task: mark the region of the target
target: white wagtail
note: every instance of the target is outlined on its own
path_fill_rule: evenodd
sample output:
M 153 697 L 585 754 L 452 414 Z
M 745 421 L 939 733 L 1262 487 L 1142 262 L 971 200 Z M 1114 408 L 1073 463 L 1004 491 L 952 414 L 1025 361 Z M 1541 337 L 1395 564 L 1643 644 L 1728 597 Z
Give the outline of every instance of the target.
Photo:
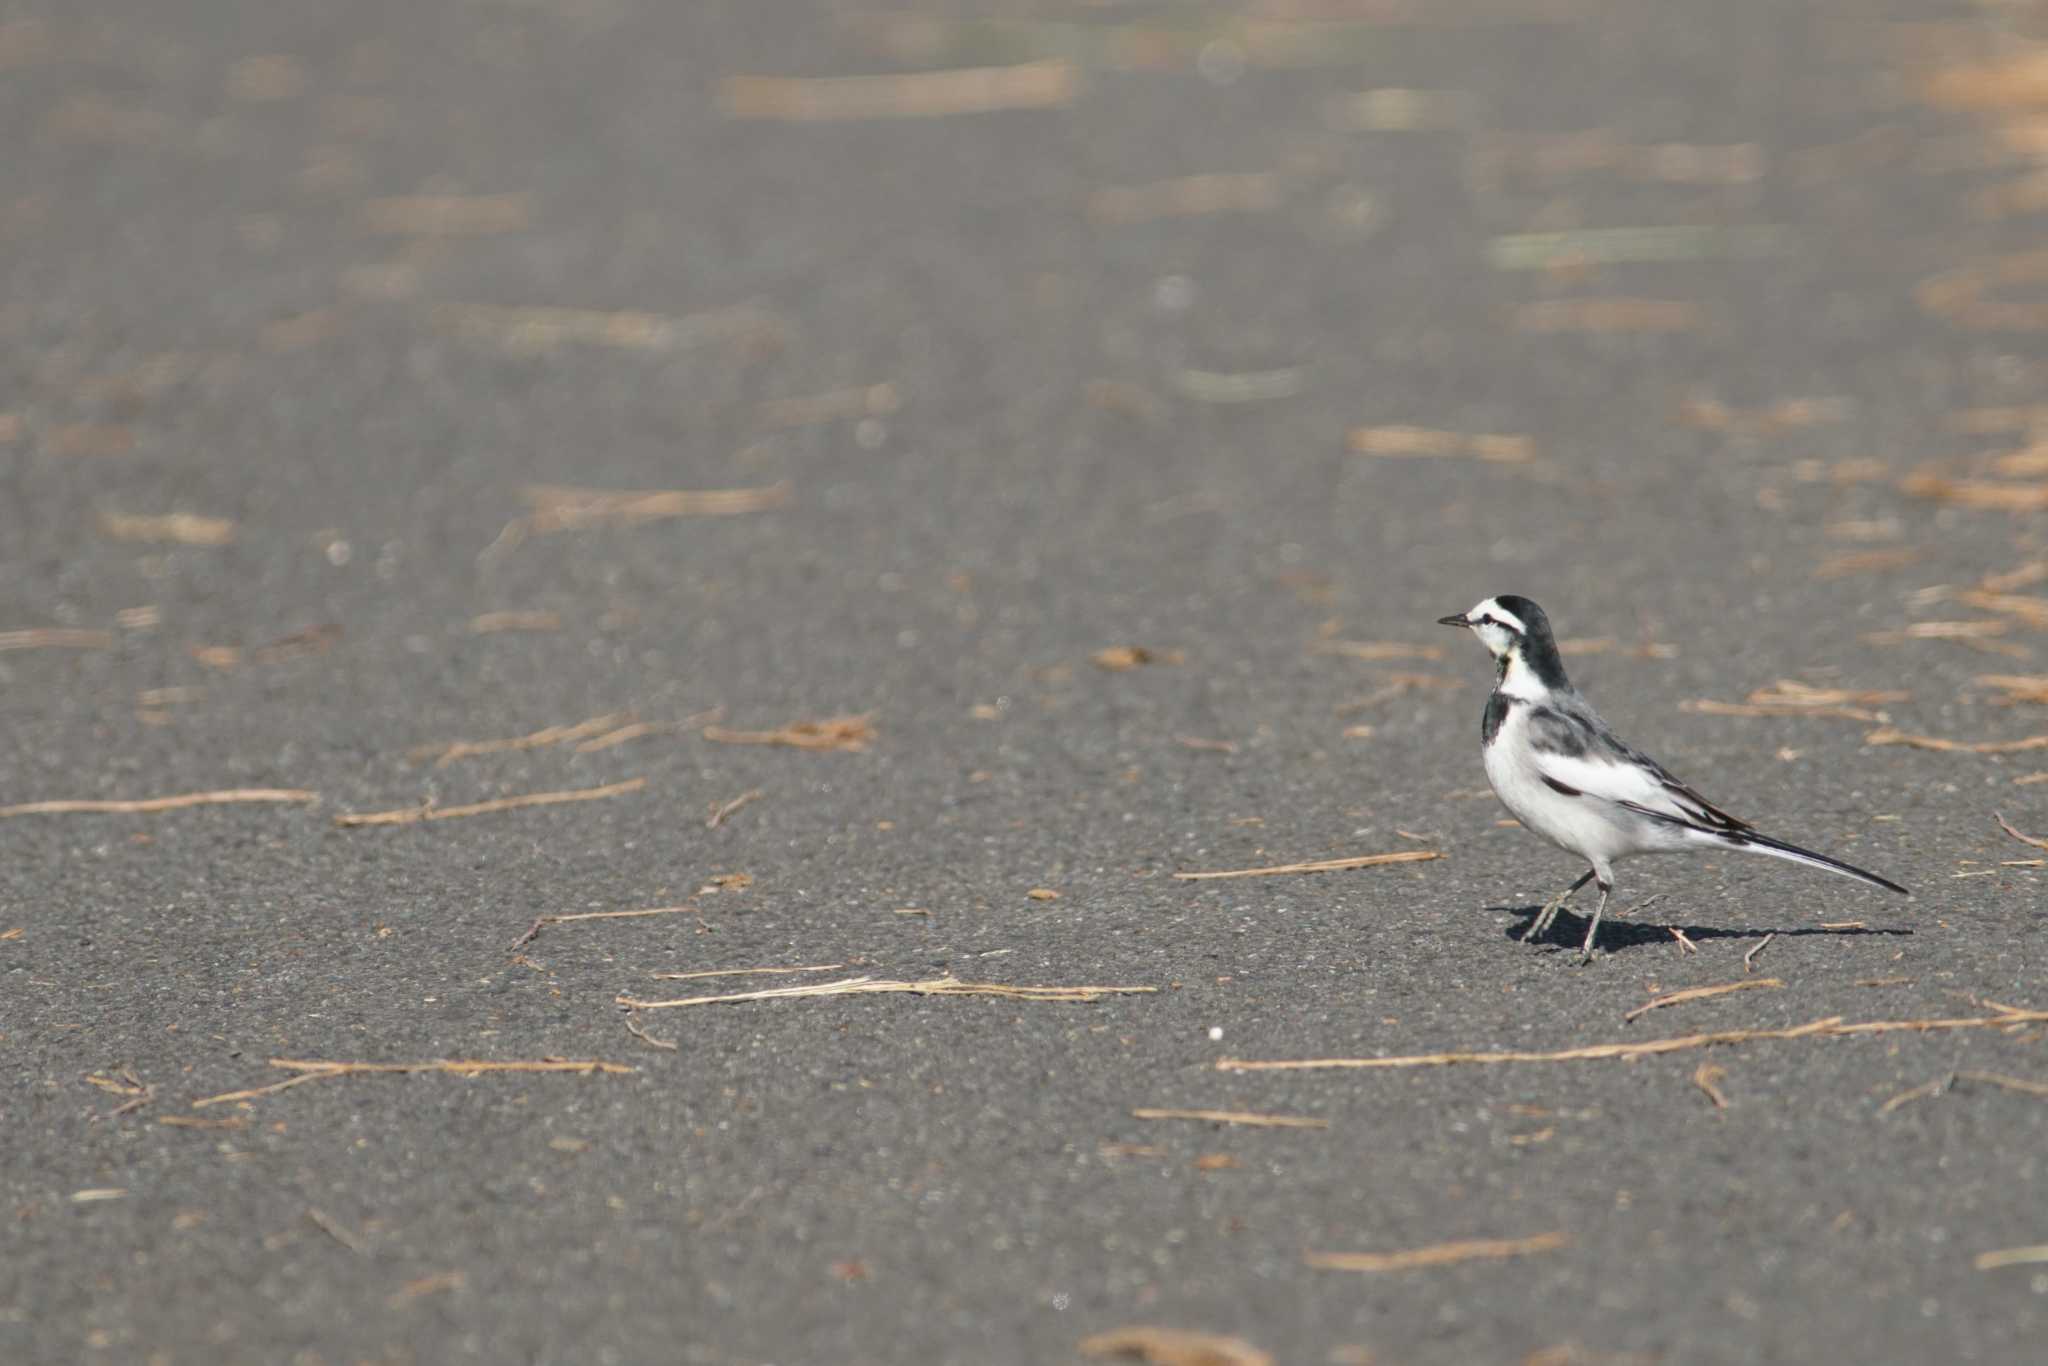
M 1613 863 L 1634 855 L 1702 849 L 1739 849 L 1808 864 L 1908 896 L 1905 887 L 1840 861 L 1766 836 L 1709 803 L 1657 764 L 1616 737 L 1568 680 L 1546 616 L 1536 603 L 1516 595 L 1486 598 L 1466 613 L 1441 618 L 1439 624 L 1469 628 L 1498 660 L 1498 677 L 1482 716 L 1483 765 L 1495 794 L 1525 828 L 1591 864 L 1588 871 L 1544 906 L 1521 937 L 1525 942 L 1544 935 L 1567 900 L 1590 880 L 1598 883 L 1600 899 L 1581 948 L 1580 963 L 1588 962 L 1613 885 Z

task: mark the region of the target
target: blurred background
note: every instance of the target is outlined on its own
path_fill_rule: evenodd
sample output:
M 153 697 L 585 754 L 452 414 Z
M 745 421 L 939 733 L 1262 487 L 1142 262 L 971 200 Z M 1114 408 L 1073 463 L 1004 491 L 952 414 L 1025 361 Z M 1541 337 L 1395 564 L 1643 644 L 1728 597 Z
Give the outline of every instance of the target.
M 13 154 L 7 204 L 6 579 L 16 621 L 108 629 L 121 609 L 180 594 L 179 620 L 261 636 L 343 621 L 404 633 L 431 596 L 555 611 L 587 599 L 498 537 L 554 485 L 621 491 L 746 489 L 789 514 L 707 534 L 777 541 L 776 574 L 901 585 L 842 605 L 869 627 L 958 608 L 947 575 L 977 575 L 1028 620 L 1050 563 L 1081 576 L 1061 604 L 1106 631 L 1260 625 L 1274 582 L 1385 627 L 1512 583 L 1558 599 L 1566 633 L 1638 635 L 1662 613 L 1639 576 L 1666 575 L 1725 610 L 1791 591 L 1808 620 L 1845 617 L 1943 527 L 2004 539 L 2011 517 L 1935 522 L 1940 505 L 2039 510 L 2036 416 L 2042 81 L 2031 5 L 1677 7 L 1576 0 L 1293 0 L 1257 4 L 635 5 L 623 0 L 457 0 L 429 5 L 12 5 L 0 49 Z M 605 551 L 615 592 L 673 594 L 716 577 L 701 559 L 667 559 L 675 529 Z M 222 620 L 214 576 L 266 575 L 264 620 Z M 805 638 L 791 667 L 838 663 L 826 639 Z M 1123 591 L 1165 571 L 1177 592 Z
M 0 1314 L 25 1360 L 206 1343 L 237 1359 L 657 1359 L 680 1311 L 707 1321 L 683 1360 L 1062 1360 L 1084 1335 L 1145 1315 L 1247 1332 L 1288 1360 L 1669 1360 L 1711 1337 L 1738 1359 L 2027 1359 L 2044 1282 L 1988 1280 L 1920 1233 L 1968 1223 L 1970 1248 L 2026 1242 L 2030 1151 L 2005 1127 L 1922 1131 L 1846 1173 L 1873 1105 L 1957 1060 L 1914 1052 L 1770 1075 L 1829 1116 L 1787 1133 L 1648 1117 L 1637 1077 L 1604 1081 L 1602 1120 L 1550 1149 L 1464 1148 L 1437 1105 L 1529 1127 L 1462 1075 L 1395 1105 L 1351 1089 L 1237 1097 L 1336 1116 L 1350 1136 L 1228 1177 L 1130 1187 L 1105 1158 L 1136 1077 L 1204 1103 L 1212 1055 L 1581 1041 L 1650 978 L 1743 976 L 1741 937 L 1698 966 L 1644 924 L 1603 986 L 1571 988 L 1497 928 L 1571 872 L 1474 796 L 1485 659 L 1429 623 L 1500 591 L 1546 605 L 1579 681 L 1625 733 L 1744 817 L 1925 888 L 1917 932 L 1949 931 L 1939 992 L 2039 985 L 2037 876 L 1991 815 L 2044 830 L 2038 632 L 2048 624 L 2048 10 L 2024 0 L 1085 0 L 997 3 L 591 0 L 8 0 L 0 17 L 0 806 L 276 787 L 320 803 L 134 825 L 10 813 L 0 885 L 26 1126 L 11 1195 L 61 1310 Z M 611 1003 L 653 967 L 842 961 L 882 971 L 1189 986 L 1089 1020 L 928 1003 L 696 1019 L 679 1058 L 624 1039 Z M 220 1153 L 138 1119 L 87 1123 L 86 1072 L 184 1094 L 251 1084 L 265 1057 L 617 1054 L 645 1069 L 615 1090 L 301 1091 Z M 1406 1246 L 1555 1225 L 1579 1248 L 1525 1281 L 1477 1272 L 1442 1296 L 1304 1274 L 1302 1246 Z M 1851 892 L 1748 866 L 1691 874 L 1684 925 L 1844 925 L 1875 912 Z M 1614 1216 L 1603 1144 L 1632 1132 L 1734 1173 L 1718 1197 L 1638 1190 L 1659 1253 Z M 1399 849 L 1449 855 L 1372 881 L 1182 886 L 1164 873 Z M 717 933 L 627 922 L 509 961 L 502 947 L 541 915 L 685 902 Z M 332 819 L 544 792 L 597 792 L 574 808 L 386 833 Z M 1902 945 L 1807 930 L 1816 979 L 1884 981 Z M 2004 1154 L 1966 1189 L 1914 1185 L 1959 1146 Z M 70 1220 L 69 1190 L 156 1189 Z M 603 1131 L 600 1166 L 528 1142 Z M 363 1258 L 303 1222 L 308 1205 L 363 1233 Z M 1853 1204 L 1876 1231 L 1845 1252 L 1830 1221 Z M 548 1280 L 569 1250 L 605 1276 Z M 224 1277 L 277 1317 L 205 1293 Z M 392 1184 L 343 1180 L 371 1151 Z M 1765 1276 L 1794 1247 L 1808 1279 Z

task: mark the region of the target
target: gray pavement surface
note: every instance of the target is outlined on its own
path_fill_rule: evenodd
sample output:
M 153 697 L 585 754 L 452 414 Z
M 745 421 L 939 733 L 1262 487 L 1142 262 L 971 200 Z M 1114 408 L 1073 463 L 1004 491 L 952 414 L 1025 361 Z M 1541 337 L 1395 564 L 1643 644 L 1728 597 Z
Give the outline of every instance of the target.
M 2048 1082 L 2041 1024 L 1760 1041 L 1625 1060 L 1232 1073 L 1216 1062 L 1548 1049 L 1810 1023 L 1972 1018 L 2048 1003 L 2040 854 L 1997 828 L 2048 834 L 2048 756 L 1867 744 L 1879 726 L 1979 743 L 2048 731 L 1978 676 L 2041 670 L 2039 583 L 1997 576 L 2047 556 L 2026 412 L 2045 398 L 2030 77 L 2048 30 L 2035 6 L 1613 1 L 859 6 L 604 0 L 16 0 L 0 9 L 0 633 L 0 804 L 289 787 L 319 802 L 0 818 L 0 1361 L 25 1362 L 1071 1363 L 1091 1336 L 1137 1325 L 1237 1336 L 1280 1363 L 2040 1362 L 2048 1336 L 2048 1264 L 1977 1259 L 2048 1242 L 2048 1101 L 1968 1073 Z M 1575 866 L 1499 818 L 1477 760 L 1486 659 L 1431 621 L 1503 590 L 1547 605 L 1580 683 L 1621 731 L 1738 815 L 1911 884 L 1912 902 L 1761 858 L 1632 863 L 1596 962 L 1514 937 Z M 949 974 L 976 983 L 1152 987 L 1087 1003 L 897 994 L 639 1010 L 615 1000 Z M 283 1080 L 273 1060 L 603 1060 L 630 1072 L 347 1075 L 196 1109 L 195 1100 Z M 532 485 L 644 491 L 778 489 L 735 515 L 532 504 Z M 1373 1272 L 1316 1268 L 1308 1253 L 1407 1252 L 1470 1239 L 1542 1240 L 1515 1256 Z M 1704 713 L 1778 681 L 1909 694 L 1807 716 Z M 627 783 L 588 802 L 345 828 L 335 817 Z M 861 752 L 735 744 L 704 736 L 864 713 Z M 1441 859 L 1334 873 L 1199 883 L 1171 874 L 1408 850 Z M 437 761 L 417 747 L 515 737 L 621 712 L 655 727 Z M 739 84 L 1034 64 L 939 86 Z M 1322 1129 L 1140 1119 L 1139 1108 L 1222 1109 L 1327 1121 Z M 2029 512 L 1944 503 L 1936 478 L 1993 480 Z M 1657 992 L 1763 980 L 1781 983 L 1623 1017 Z M 655 981 L 653 973 L 829 965 L 829 973 Z M 1882 635 L 1933 621 L 1992 622 L 1967 640 Z M 539 917 L 674 907 L 677 915 L 560 921 L 515 945 Z

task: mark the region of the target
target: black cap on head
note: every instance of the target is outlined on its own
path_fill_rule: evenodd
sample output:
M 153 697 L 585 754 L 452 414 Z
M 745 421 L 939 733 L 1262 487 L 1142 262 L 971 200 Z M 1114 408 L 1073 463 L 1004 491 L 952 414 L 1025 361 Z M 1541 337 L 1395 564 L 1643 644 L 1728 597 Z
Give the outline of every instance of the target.
M 1538 638 L 1549 639 L 1551 634 L 1549 623 L 1543 609 L 1531 599 L 1513 594 L 1504 594 L 1495 596 L 1494 601 L 1521 620 L 1525 636 L 1533 640 Z

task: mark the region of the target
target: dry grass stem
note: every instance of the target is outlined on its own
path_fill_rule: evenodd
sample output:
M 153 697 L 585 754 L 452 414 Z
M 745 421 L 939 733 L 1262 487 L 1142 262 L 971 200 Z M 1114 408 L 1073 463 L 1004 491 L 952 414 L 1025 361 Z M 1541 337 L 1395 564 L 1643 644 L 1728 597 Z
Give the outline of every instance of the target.
M 1743 960 L 1745 971 L 1753 971 L 1754 959 L 1760 955 L 1777 936 L 1777 931 L 1767 932 L 1762 940 L 1743 955 Z
M 548 914 L 537 917 L 531 926 L 510 948 L 515 951 L 532 941 L 548 926 L 581 921 L 643 918 L 685 914 L 699 914 L 698 907 L 685 905 L 659 908 L 574 913 Z
M 715 721 L 723 716 L 724 708 L 720 706 L 698 712 L 674 722 L 634 722 L 584 741 L 574 748 L 577 754 L 597 752 L 634 740 L 654 735 L 683 733 Z
M 1484 122 L 1485 101 L 1474 92 L 1452 89 L 1425 89 L 1383 87 L 1329 96 L 1322 103 L 1324 125 L 1335 131 L 1368 132 L 1477 131 Z
M 1851 519 L 1828 522 L 1823 528 L 1823 534 L 1832 539 L 1866 542 L 1897 539 L 1904 533 L 1904 525 L 1896 516 L 1873 519 Z
M 1868 644 L 1895 645 L 1914 640 L 1950 640 L 1981 651 L 2023 658 L 2031 652 L 2016 643 L 1993 639 L 2008 634 L 2013 626 L 2009 619 L 1990 619 L 1916 622 L 1901 629 L 1866 633 L 1860 638 Z
M 485 634 L 505 632 L 547 632 L 559 629 L 562 623 L 559 613 L 547 610 L 527 610 L 523 611 L 502 611 L 479 614 L 470 620 L 467 627 L 472 634 Z
M 968 982 L 949 976 L 917 981 L 889 980 L 861 977 L 835 982 L 722 995 L 651 1001 L 621 995 L 615 1003 L 632 1009 L 656 1009 L 780 999 L 890 993 L 944 996 L 987 996 L 1013 1000 L 1047 1002 L 1093 1002 L 1109 995 L 1155 993 L 1159 988 L 1127 986 L 1021 986 Z
M 1333 711 L 1340 716 L 1353 714 L 1399 697 L 1413 690 L 1456 690 L 1465 686 L 1461 680 L 1431 674 L 1394 672 L 1383 675 L 1387 681 L 1371 693 L 1336 706 Z
M 578 743 L 573 752 L 580 754 L 599 752 L 633 740 L 652 735 L 674 733 L 693 728 L 689 722 L 672 723 L 632 722 Z
M 1044 60 L 1006 66 L 930 71 L 905 74 L 819 78 L 790 78 L 750 75 L 728 77 L 719 85 L 718 106 L 724 117 L 792 122 L 833 122 L 910 117 L 935 117 L 1001 110 L 1055 108 L 1073 103 L 1082 87 L 1079 67 L 1065 60 Z
M 120 1075 L 87 1074 L 84 1079 L 87 1083 L 110 1093 L 125 1096 L 146 1094 L 149 1088 L 136 1077 L 131 1070 L 124 1068 Z
M 1152 1366 L 1274 1366 L 1274 1358 L 1243 1339 L 1160 1327 L 1142 1325 L 1127 1327 L 1089 1336 L 1076 1347 L 1083 1356 L 1132 1358 Z
M 638 1069 L 609 1061 L 556 1059 L 508 1061 L 462 1059 L 399 1063 L 384 1063 L 270 1058 L 269 1066 L 297 1074 L 269 1085 L 202 1098 L 190 1103 L 193 1109 L 263 1097 L 305 1083 L 347 1076 L 373 1074 L 444 1074 L 468 1078 L 497 1073 L 571 1073 L 580 1075 L 631 1074 Z
M 435 309 L 436 322 L 466 339 L 486 342 L 516 354 L 543 355 L 569 343 L 660 353 L 695 344 L 727 342 L 761 345 L 778 342 L 784 329 L 780 319 L 760 309 L 742 306 L 677 317 L 634 311 L 613 312 L 566 308 L 444 304 Z
M 114 638 L 111 632 L 99 630 L 56 628 L 28 628 L 0 632 L 0 653 L 48 648 L 102 649 L 111 647 Z
M 1496 236 L 1486 244 L 1487 263 L 1494 269 L 1543 271 L 1582 270 L 1596 266 L 1724 259 L 1748 259 L 1785 254 L 1791 247 L 1791 233 L 1783 226 L 1767 224 L 1738 225 L 1674 224 L 1636 227 L 1587 228 Z
M 1177 665 L 1185 662 L 1185 654 L 1178 650 L 1156 650 L 1142 646 L 1112 646 L 1097 651 L 1090 655 L 1090 662 L 1106 671 L 1121 672 L 1152 664 Z
M 661 1039 L 651 1035 L 639 1024 L 634 1013 L 629 1011 L 625 1016 L 624 1023 L 626 1030 L 632 1035 L 652 1047 L 666 1051 L 675 1051 L 679 1049 L 679 1042 Z
M 1886 720 L 1884 713 L 1867 709 L 1873 706 L 1910 700 L 1910 693 L 1896 690 L 1866 690 L 1818 687 L 1783 678 L 1770 686 L 1753 690 L 1741 704 L 1707 700 L 1681 701 L 1681 710 L 1705 714 L 1754 717 L 1797 716 L 1841 718 L 1869 723 Z
M 348 828 L 412 824 L 462 818 L 524 808 L 599 800 L 634 792 L 644 787 L 647 780 L 643 777 L 592 788 L 532 793 L 452 807 L 425 805 L 373 813 L 344 814 L 335 817 L 335 824 Z
M 1373 1273 L 1399 1271 L 1453 1264 L 1473 1260 L 1504 1259 L 1559 1249 L 1568 1245 L 1569 1239 L 1564 1232 L 1551 1232 L 1521 1239 L 1485 1239 L 1448 1242 L 1397 1253 L 1307 1253 L 1304 1258 L 1306 1265 L 1320 1269 Z
M 236 523 L 230 519 L 182 513 L 159 515 L 126 515 L 102 512 L 98 520 L 103 534 L 119 540 L 215 547 L 231 544 L 236 538 Z
M 1207 880 L 1338 871 L 1379 865 L 1428 861 L 1446 857 L 1441 852 L 1429 850 L 1408 850 L 1371 855 L 1229 870 L 1174 873 L 1173 877 L 1178 880 Z
M 742 808 L 765 795 L 764 790 L 759 788 L 746 791 L 723 803 L 712 803 L 706 822 L 706 829 L 716 829 L 729 817 Z
M 1929 473 L 1908 475 L 1900 481 L 1900 487 L 1909 495 L 1965 507 L 2014 511 L 2038 511 L 2048 507 L 2048 483 L 2005 483 L 1987 480 L 1951 479 Z
M 1692 1077 L 1693 1084 L 1706 1094 L 1717 1110 L 1726 1109 L 1728 1104 L 1726 1096 L 1719 1088 L 1718 1082 L 1726 1076 L 1726 1069 L 1718 1065 L 1703 1062 L 1695 1071 Z
M 1113 186 L 1095 190 L 1087 200 L 1087 213 L 1094 222 L 1109 224 L 1135 224 L 1168 218 L 1196 217 L 1225 213 L 1262 213 L 1275 211 L 1286 203 L 1287 182 L 1276 172 L 1199 174 L 1135 186 Z
M 144 814 L 208 805 L 250 803 L 284 803 L 305 804 L 319 802 L 319 793 L 310 790 L 262 788 L 217 790 L 138 800 L 61 800 L 43 801 L 0 807 L 0 818 L 42 814 L 96 813 L 116 814 Z
M 1139 1108 L 1131 1111 L 1132 1118 L 1148 1120 L 1184 1120 L 1242 1126 L 1317 1129 L 1328 1129 L 1329 1121 L 1325 1119 L 1207 1109 Z
M 1283 367 L 1263 370 L 1227 372 L 1181 367 L 1171 372 L 1168 383 L 1183 397 L 1193 401 L 1219 405 L 1239 405 L 1272 402 L 1298 396 L 1307 386 L 1308 373 L 1303 367 Z
M 1668 993 L 1654 998 L 1624 1015 L 1624 1022 L 1630 1022 L 1644 1014 L 1657 1009 L 1721 996 L 1740 991 L 1756 989 L 1780 989 L 1785 985 L 1779 978 L 1749 979 L 1720 985 L 1689 988 Z
M 466 1285 L 466 1275 L 460 1271 L 448 1271 L 423 1276 L 407 1282 L 387 1300 L 392 1309 L 399 1309 L 424 1296 L 462 1290 Z
M 116 1077 L 89 1073 L 84 1080 L 101 1089 L 128 1098 L 120 1105 L 106 1113 L 106 1118 L 116 1118 L 134 1112 L 154 1100 L 154 1087 L 141 1081 L 132 1068 L 123 1067 Z
M 1940 1096 L 1949 1084 L 1949 1078 L 1937 1078 L 1928 1082 L 1893 1096 L 1879 1107 L 1879 1115 L 1888 1114 L 1907 1104 Z
M 542 748 L 599 734 L 621 725 L 629 713 L 613 712 L 571 724 L 550 726 L 522 736 L 478 741 L 460 740 L 415 746 L 406 756 L 414 763 L 433 758 L 437 767 L 443 767 L 458 760 L 477 756 Z
M 629 526 L 676 518 L 734 516 L 772 509 L 788 503 L 793 485 L 784 480 L 773 485 L 712 490 L 618 491 L 566 486 L 534 485 L 522 489 L 522 497 L 533 510 L 524 520 L 526 529 L 541 534 L 597 526 Z
M 1978 589 L 1968 589 L 1955 594 L 1956 600 L 1972 607 L 2013 617 L 2034 628 L 2048 628 L 2048 598 Z
M 1973 330 L 1999 332 L 2033 332 L 2048 327 L 2048 308 L 2031 298 L 1987 297 L 1996 291 L 2001 294 L 2018 286 L 2037 285 L 2048 278 L 2048 252 L 2033 250 L 1974 258 L 1962 266 L 1923 279 L 1915 289 L 1916 302 L 1927 312 L 1943 317 L 1955 326 Z M 2030 195 L 2013 195 L 2008 187 L 1994 187 L 1991 200 L 1979 198 L 1979 208 L 1999 215 Z
M 178 1115 L 158 1116 L 157 1122 L 164 1126 L 195 1129 L 240 1129 L 246 1127 L 247 1120 L 240 1116 L 212 1118 Z
M 1924 558 L 1927 551 L 1918 548 L 1901 547 L 1887 549 L 1842 553 L 1825 558 L 1813 571 L 1813 577 L 1822 580 L 1830 580 L 1857 575 L 1883 572 L 1911 565 Z
M 288 634 L 247 650 L 236 646 L 191 646 L 190 651 L 193 658 L 208 667 L 226 670 L 237 668 L 244 664 L 269 665 L 326 652 L 342 638 L 343 629 L 339 624 L 327 623 Z
M 2024 563 L 2011 570 L 1984 576 L 1977 585 L 1980 590 L 1993 593 L 2004 593 L 2048 580 L 2048 560 L 2036 560 Z
M 1751 704 L 1782 707 L 1789 710 L 1818 709 L 1843 705 L 1873 706 L 1909 701 L 1912 694 L 1902 690 L 1878 690 L 1817 687 L 1788 679 L 1781 679 L 1767 687 L 1753 690 L 1746 699 Z
M 1184 735 L 1178 735 L 1173 738 L 1178 745 L 1191 750 L 1228 754 L 1235 754 L 1239 748 L 1236 742 L 1231 741 Z
M 1734 703 L 1708 699 L 1687 699 L 1680 702 L 1680 710 L 1695 714 L 1753 718 L 1798 716 L 1819 719 L 1841 719 L 1870 724 L 1886 720 L 1886 714 L 1861 708 L 1839 706 L 1819 707 L 1804 705 L 1793 706 L 1752 702 Z
M 864 751 L 877 736 L 871 721 L 873 713 L 843 715 L 812 721 L 796 721 L 774 730 L 758 731 L 739 731 L 708 725 L 702 732 L 703 739 L 720 743 L 786 746 L 805 750 L 857 752 Z
M 1349 449 L 1358 454 L 1389 458 L 1470 458 L 1493 463 L 1524 464 L 1536 459 L 1533 440 L 1524 434 L 1468 434 L 1451 431 L 1410 426 L 1356 427 L 1348 434 Z
M 892 414 L 901 407 L 901 396 L 894 385 L 885 382 L 874 385 L 841 389 L 818 394 L 765 401 L 757 407 L 757 419 L 762 425 L 774 428 L 802 427 L 847 418 L 880 417 Z
M 2010 1010 L 1993 1016 L 1879 1021 L 1845 1024 L 1840 1017 L 1828 1017 L 1790 1028 L 1720 1031 L 1629 1043 L 1609 1043 L 1548 1052 L 1508 1051 L 1445 1052 L 1391 1057 L 1261 1061 L 1219 1059 L 1215 1069 L 1229 1072 L 1250 1071 L 1407 1068 L 1433 1066 L 1563 1062 L 1622 1059 L 1743 1043 L 1823 1037 L 1841 1037 L 1894 1032 L 1923 1032 L 2005 1027 L 2017 1024 L 2048 1022 L 2048 1010 Z
M 2002 814 L 1994 813 L 1994 818 L 1999 826 L 2009 835 L 2020 842 L 2037 848 L 2048 849 L 2048 839 L 2024 834 L 2007 822 Z
M 1961 410 L 1951 414 L 1948 425 L 1952 430 L 1969 435 L 1991 435 L 2048 428 L 2048 405 L 2023 405 L 2019 406 L 1985 407 Z
M 2009 1266 L 2042 1263 L 2048 1263 L 2048 1243 L 1986 1252 L 1978 1255 L 1974 1260 L 1975 1270 L 1993 1270 Z
M 843 963 L 807 966 L 701 970 L 688 972 L 651 974 L 656 980 L 699 980 L 718 977 L 756 975 L 777 975 L 802 974 L 837 970 L 845 967 Z
M 2023 703 L 2048 703 L 2048 675 L 1993 675 L 1977 675 L 1974 681 L 1979 684 L 2001 689 L 2005 695 L 1997 700 L 2003 704 Z
M 2048 748 L 2048 734 L 2040 734 L 2016 740 L 1968 742 L 1908 733 L 1892 727 L 1884 727 L 1866 734 L 1864 743 L 1871 746 L 1902 745 L 1925 750 L 1982 754 L 1999 754 L 2031 751 Z
M 109 457 L 129 454 L 135 447 L 136 436 L 133 428 L 125 425 L 87 422 L 61 425 L 50 431 L 45 438 L 45 446 L 53 454 L 72 457 Z
M 2018 1078 L 1996 1073 L 1973 1071 L 1960 1071 L 1955 1074 L 1955 1080 L 1975 1082 L 2025 1094 L 2048 1098 L 2048 1083 Z
M 1740 410 L 1709 397 L 1693 397 L 1680 402 L 1677 419 L 1686 425 L 1707 431 L 1752 438 L 1777 436 L 1792 431 L 1845 420 L 1851 411 L 1850 403 L 1840 398 L 1813 398 L 1787 399 L 1760 409 Z
M 317 1208 L 309 1207 L 305 1215 L 312 1224 L 351 1252 L 359 1256 L 369 1256 L 370 1249 L 360 1238 L 330 1216 Z
M 181 686 L 141 690 L 137 696 L 138 706 L 146 708 L 162 708 L 199 701 L 207 694 L 204 688 Z

